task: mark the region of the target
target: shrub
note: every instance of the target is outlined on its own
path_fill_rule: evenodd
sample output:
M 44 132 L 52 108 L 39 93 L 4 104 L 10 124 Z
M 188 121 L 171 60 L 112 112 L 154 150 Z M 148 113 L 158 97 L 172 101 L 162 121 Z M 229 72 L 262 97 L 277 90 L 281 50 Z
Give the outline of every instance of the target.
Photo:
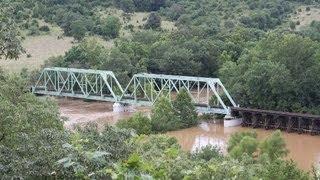
M 200 149 L 197 149 L 195 153 L 193 154 L 193 158 L 200 159 L 204 159 L 202 160 L 208 161 L 212 159 L 222 159 L 223 157 L 223 155 L 219 147 L 210 145 L 208 145 Z
M 151 120 L 147 117 L 145 116 L 141 113 L 137 113 L 128 119 L 121 120 L 116 124 L 118 128 L 133 129 L 135 130 L 137 134 L 150 134 L 151 132 Z
M 260 148 L 261 154 L 267 154 L 270 159 L 270 160 L 274 160 L 285 157 L 287 155 L 288 151 L 286 148 L 286 145 L 284 140 L 281 136 L 281 132 L 279 130 L 273 133 L 273 134 L 260 144 Z
M 78 40 L 78 41 L 83 39 L 87 31 L 87 29 L 84 22 L 85 21 L 79 20 L 72 22 L 70 28 L 71 28 L 70 32 L 73 37 L 77 40 Z
M 296 28 L 296 23 L 295 23 L 292 21 L 291 20 L 289 27 L 290 25 L 290 29 L 293 30 Z
M 98 33 L 106 38 L 115 38 L 119 36 L 119 33 L 121 28 L 121 24 L 119 18 L 118 18 L 114 16 L 109 16 L 104 20 L 102 20 L 101 25 L 98 31 L 99 31 Z
M 178 118 L 176 116 L 172 105 L 168 98 L 164 97 L 160 97 L 155 104 L 153 110 L 152 108 L 151 122 L 152 126 L 152 130 L 155 132 L 164 132 L 177 129 L 179 126 Z
M 28 34 L 29 35 L 33 36 L 41 34 L 40 33 L 38 27 L 34 26 L 30 26 Z
M 155 13 L 151 13 L 149 16 L 147 21 L 145 25 L 145 28 L 149 29 L 149 28 L 153 29 L 160 28 L 161 26 L 161 20 L 160 16 Z
M 46 25 L 42 26 L 38 29 L 41 31 L 48 32 L 50 31 L 50 28 Z

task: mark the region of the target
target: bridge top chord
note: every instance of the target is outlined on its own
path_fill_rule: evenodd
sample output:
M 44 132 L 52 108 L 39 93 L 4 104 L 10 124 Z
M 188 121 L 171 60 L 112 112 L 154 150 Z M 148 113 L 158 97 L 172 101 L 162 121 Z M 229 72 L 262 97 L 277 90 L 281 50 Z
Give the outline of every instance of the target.
M 151 78 L 162 79 L 179 80 L 188 81 L 211 82 L 221 82 L 219 78 L 215 78 L 199 77 L 188 76 L 174 75 L 157 74 L 145 73 L 134 74 L 135 77 L 141 77 L 146 78 L 144 77 Z
M 115 76 L 113 72 L 113 71 L 96 70 L 94 69 L 84 69 L 72 68 L 56 67 L 50 67 L 42 69 L 45 71 L 53 71 L 68 72 L 79 73 L 96 74 L 109 74 Z

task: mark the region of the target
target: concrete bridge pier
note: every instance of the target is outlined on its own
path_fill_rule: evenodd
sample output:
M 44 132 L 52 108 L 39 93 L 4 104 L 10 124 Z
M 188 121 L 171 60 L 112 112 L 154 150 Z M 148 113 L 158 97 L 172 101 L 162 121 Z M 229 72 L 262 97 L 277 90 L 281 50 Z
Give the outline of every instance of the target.
M 243 120 L 244 119 L 240 118 L 233 117 L 229 114 L 227 114 L 224 118 L 224 127 L 231 127 L 240 126 L 242 124 Z
M 116 102 L 113 104 L 113 112 L 114 112 L 118 113 L 125 112 L 125 108 L 126 109 L 124 104 Z
M 134 110 L 133 106 L 130 105 L 117 102 L 116 101 L 113 105 L 113 112 L 119 113 L 126 112 L 134 112 Z

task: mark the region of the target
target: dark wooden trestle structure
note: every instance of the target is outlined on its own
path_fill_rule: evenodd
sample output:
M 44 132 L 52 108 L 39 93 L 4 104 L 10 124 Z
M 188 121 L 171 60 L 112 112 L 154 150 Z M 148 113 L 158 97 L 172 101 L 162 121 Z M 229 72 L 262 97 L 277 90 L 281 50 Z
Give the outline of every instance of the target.
M 320 134 L 320 116 L 316 115 L 297 113 L 293 113 L 277 111 L 265 110 L 245 108 L 235 107 L 231 107 L 231 115 L 234 117 L 241 117 L 243 120 L 242 126 L 247 127 L 257 128 L 274 129 L 278 129 L 289 132 L 298 132 L 299 134 L 304 133 L 310 133 L 311 135 L 315 135 Z

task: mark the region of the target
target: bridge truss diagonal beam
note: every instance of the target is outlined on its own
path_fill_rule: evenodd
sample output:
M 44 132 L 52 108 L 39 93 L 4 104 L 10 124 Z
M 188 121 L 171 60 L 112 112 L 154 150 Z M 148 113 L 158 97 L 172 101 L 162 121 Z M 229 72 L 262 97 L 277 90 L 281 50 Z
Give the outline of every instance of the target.
M 229 114 L 230 112 L 229 107 L 237 107 L 234 101 L 226 89 L 218 78 L 211 78 L 184 76 L 180 76 L 142 73 L 134 75 L 125 89 L 123 89 L 112 71 L 106 71 L 85 69 L 65 68 L 54 67 L 52 68 L 44 68 L 36 83 L 32 88 L 33 93 L 38 94 L 79 98 L 102 101 L 119 102 L 117 103 L 152 106 L 161 96 L 166 96 L 172 101 L 181 90 L 185 89 L 190 96 L 192 100 L 199 112 L 206 113 Z
M 119 97 L 123 94 L 124 91 L 117 79 L 112 71 L 87 70 L 83 69 L 67 68 L 60 68 L 55 67 L 51 68 L 44 68 L 37 81 L 35 85 L 32 89 L 33 93 L 38 94 L 73 97 L 89 99 L 96 100 L 117 102 Z
M 166 96 L 171 100 L 175 99 L 177 93 L 183 89 L 185 89 L 191 97 L 193 102 L 197 106 L 198 111 L 206 113 L 210 113 L 229 114 L 229 107 L 235 107 L 237 106 L 232 98 L 226 89 L 218 78 L 205 78 L 201 77 L 181 76 L 154 74 L 140 73 L 142 74 L 135 74 L 127 86 L 124 90 L 124 94 L 120 97 L 120 101 L 126 103 L 130 104 L 149 105 L 153 105 L 157 100 L 161 96 Z

